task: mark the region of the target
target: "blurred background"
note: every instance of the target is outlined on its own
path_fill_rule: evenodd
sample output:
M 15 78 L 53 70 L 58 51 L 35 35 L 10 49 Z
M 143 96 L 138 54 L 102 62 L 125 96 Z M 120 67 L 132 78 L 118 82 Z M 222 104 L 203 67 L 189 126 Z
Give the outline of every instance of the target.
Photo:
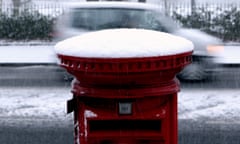
M 238 55 L 239 51 L 240 25 L 240 0 L 118 0 L 116 1 L 133 2 L 137 2 L 154 4 L 165 16 L 170 18 L 177 24 L 170 23 L 167 25 L 176 25 L 181 27 L 181 29 L 188 29 L 192 31 L 186 31 L 168 32 L 182 36 L 189 39 L 194 42 L 195 46 L 194 61 L 190 68 L 186 68 L 184 72 L 179 75 L 180 79 L 185 80 L 198 81 L 215 79 L 229 78 L 229 74 L 234 81 L 237 78 L 230 75 L 238 75 L 238 65 L 240 64 L 240 60 Z M 66 15 L 68 8 L 68 3 L 76 2 L 97 1 L 97 0 L 0 0 L 0 45 L 13 45 L 13 43 L 31 45 L 50 45 L 52 46 L 58 41 L 73 35 L 67 35 L 67 31 L 73 32 L 73 29 L 67 29 L 73 26 L 75 24 L 63 26 L 59 28 L 58 26 L 62 24 L 64 20 L 69 21 L 64 19 L 63 15 Z M 198 52 L 199 46 L 202 49 L 200 53 Z M 98 0 L 100 1 L 110 1 L 112 0 Z M 30 62 L 18 62 L 26 64 Z M 218 39 L 213 40 L 213 36 Z M 232 72 L 237 72 L 237 74 L 232 74 Z M 210 66 L 209 63 L 215 64 Z M 210 56 L 212 60 L 208 60 Z M 4 59 L 2 63 L 4 64 Z
M 64 20 L 64 15 L 68 15 L 68 4 L 78 2 L 86 2 L 86 0 L 0 0 L 0 99 L 1 103 L 0 108 L 0 143 L 7 144 L 17 143 L 22 144 L 60 144 L 73 143 L 73 116 L 65 113 L 65 102 L 72 97 L 70 90 L 72 78 L 66 71 L 58 66 L 56 56 L 54 50 L 54 46 L 59 40 L 58 38 L 68 31 L 73 25 L 67 25 L 63 27 L 57 28 Z M 164 17 L 169 18 L 174 21 L 166 25 L 181 27 L 175 31 L 170 31 L 174 29 L 166 29 L 167 32 L 184 36 L 193 39 L 196 43 L 195 47 L 202 46 L 203 53 L 194 53 L 193 58 L 194 62 L 185 72 L 178 75 L 181 83 L 181 91 L 179 97 L 179 144 L 239 144 L 240 138 L 240 110 L 238 106 L 240 98 L 240 0 L 115 0 L 118 1 L 147 3 L 154 4 Z M 205 70 L 211 70 L 211 73 L 205 73 Z M 197 72 L 194 76 L 191 72 Z M 218 43 L 207 43 L 208 41 Z
M 237 18 L 239 15 L 240 0 L 117 0 L 120 1 L 130 1 L 137 2 L 137 1 L 155 4 L 167 15 L 172 17 L 180 24 L 185 27 L 192 28 L 197 28 L 217 36 L 221 38 L 225 41 L 238 41 L 239 35 L 239 19 Z M 0 7 L 1 17 L 8 17 L 11 21 L 10 17 L 15 17 L 21 15 L 23 21 L 25 16 L 31 15 L 33 20 L 34 15 L 44 18 L 47 17 L 47 20 L 42 22 L 46 30 L 43 35 L 43 32 L 37 36 L 28 37 L 21 34 L 23 36 L 13 35 L 15 34 L 4 35 L 3 26 L 1 30 L 0 38 L 31 39 L 38 38 L 43 39 L 47 39 L 51 40 L 51 34 L 52 30 L 51 27 L 57 17 L 64 13 L 64 11 L 66 8 L 66 3 L 71 2 L 83 2 L 87 0 L 84 0 L 0 0 Z M 9 30 L 9 32 L 4 33 L 10 33 L 10 28 L 4 30 Z M 96 0 L 88 0 L 89 1 L 98 1 Z M 2 19 L 1 23 L 3 23 L 4 19 Z M 108 1 L 106 0 L 98 0 L 101 1 Z M 35 36 L 37 33 L 35 30 Z

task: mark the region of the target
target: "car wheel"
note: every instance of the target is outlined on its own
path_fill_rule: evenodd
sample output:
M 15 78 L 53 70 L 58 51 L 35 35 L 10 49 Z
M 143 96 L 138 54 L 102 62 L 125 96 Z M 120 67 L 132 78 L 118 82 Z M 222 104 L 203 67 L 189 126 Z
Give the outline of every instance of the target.
M 187 66 L 178 74 L 178 78 L 182 80 L 196 81 L 200 81 L 206 79 L 207 77 L 207 72 L 206 72 L 204 67 L 203 64 L 197 63 L 195 62 Z

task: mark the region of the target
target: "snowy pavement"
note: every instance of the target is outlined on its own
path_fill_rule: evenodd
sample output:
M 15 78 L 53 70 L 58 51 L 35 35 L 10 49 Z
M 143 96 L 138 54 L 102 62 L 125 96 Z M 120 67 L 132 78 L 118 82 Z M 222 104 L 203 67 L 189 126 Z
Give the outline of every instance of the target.
M 19 124 L 23 126 L 32 125 L 36 125 L 47 126 L 52 124 L 62 126 L 71 125 L 73 121 L 73 114 L 66 114 L 66 101 L 71 99 L 72 95 L 70 91 L 70 87 L 4 87 L 0 87 L 0 125 L 10 125 L 14 126 Z M 229 89 L 183 89 L 179 92 L 178 97 L 179 119 L 190 119 L 196 121 L 204 121 L 210 123 L 232 123 L 239 124 L 240 116 L 240 109 L 239 105 L 240 101 L 240 90 L 236 89 L 233 90 Z
M 37 126 L 41 125 L 41 127 L 54 125 L 65 126 L 72 123 L 72 114 L 66 115 L 66 101 L 71 98 L 70 88 L 60 87 L 4 87 L 0 87 L 0 103 L 1 101 L 0 110 L 0 125 L 13 126 L 21 125 L 22 126 L 29 126 L 27 125 Z
M 0 52 L 1 50 L 0 57 L 0 64 L 39 64 L 37 63 L 45 64 L 43 63 L 50 64 L 56 64 L 57 60 L 53 45 L 17 45 L 19 46 L 13 45 L 8 45 L 6 46 L 0 46 Z
M 207 122 L 221 123 L 221 122 L 234 124 L 239 124 L 240 116 L 240 109 L 239 105 L 240 101 L 240 90 L 238 89 L 182 89 L 182 90 L 179 94 L 178 109 L 179 107 L 179 119 L 203 120 Z
M 47 125 L 51 122 L 61 125 L 72 124 L 72 114 L 66 115 L 66 101 L 71 98 L 70 87 L 49 87 L 51 88 L 43 87 L 0 87 L 0 125 L 15 125 L 20 123 L 21 125 L 36 124 Z M 183 88 L 179 94 L 178 109 L 179 107 L 179 119 L 190 119 L 198 121 L 203 120 L 209 122 L 239 123 L 240 117 L 240 108 L 238 105 L 240 102 L 240 90 L 236 89 L 209 89 L 187 88 Z M 16 46 L 0 46 L 0 64 L 13 63 L 56 63 L 55 53 L 52 45 L 38 45 L 40 46 L 26 45 Z
M 1 50 L 0 57 L 0 64 L 40 64 L 56 64 L 58 60 L 54 49 L 54 44 L 46 45 L 44 44 L 40 45 L 28 44 L 24 44 L 14 45 L 14 43 L 11 45 L 4 45 L 0 43 L 0 52 Z M 216 56 L 215 62 L 221 64 L 240 64 L 240 60 L 239 56 L 240 48 L 239 44 L 237 45 L 226 45 L 222 51 L 214 54 Z

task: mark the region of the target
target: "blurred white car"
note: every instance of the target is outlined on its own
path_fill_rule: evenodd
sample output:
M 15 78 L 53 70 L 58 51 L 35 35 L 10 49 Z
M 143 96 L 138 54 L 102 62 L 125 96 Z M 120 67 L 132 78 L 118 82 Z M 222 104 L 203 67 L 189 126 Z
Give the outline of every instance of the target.
M 59 19 L 58 19 L 56 27 L 56 39 L 61 40 L 84 33 L 103 29 L 124 28 L 135 28 L 148 29 L 165 32 L 184 37 L 192 41 L 194 45 L 193 63 L 185 68 L 179 75 L 179 78 L 187 80 L 202 80 L 208 78 L 209 72 L 214 71 L 215 65 L 212 58 L 213 58 L 209 52 L 212 48 L 216 48 L 220 43 L 221 45 L 221 40 L 198 30 L 192 29 L 185 29 L 180 27 L 170 18 L 166 16 L 161 12 L 161 8 L 157 6 L 144 3 L 126 2 L 85 2 L 83 3 L 72 3 L 69 7 Z

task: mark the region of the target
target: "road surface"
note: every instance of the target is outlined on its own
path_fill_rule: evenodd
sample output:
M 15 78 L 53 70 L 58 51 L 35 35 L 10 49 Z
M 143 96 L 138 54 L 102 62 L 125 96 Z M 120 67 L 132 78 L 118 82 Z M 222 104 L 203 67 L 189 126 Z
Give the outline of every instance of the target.
M 67 116 L 65 121 L 64 119 L 53 120 L 49 116 L 41 117 L 36 116 L 29 118 L 27 117 L 28 113 L 26 111 L 25 117 L 18 116 L 12 117 L 7 117 L 1 116 L 0 133 L 0 144 L 14 144 L 12 143 L 24 144 L 73 144 L 73 124 L 72 115 Z M 64 71 L 60 70 L 56 67 L 51 65 L 39 65 L 37 66 L 26 66 L 22 67 L 8 66 L 1 66 L 0 71 L 0 83 L 1 87 L 11 87 L 12 91 L 9 91 L 9 93 L 15 92 L 17 94 L 19 93 L 18 89 L 24 89 L 30 86 L 39 87 L 43 93 L 45 88 L 55 91 L 54 87 L 58 89 L 70 89 L 70 82 L 63 80 Z M 239 144 L 240 138 L 240 123 L 235 123 L 220 121 L 211 121 L 205 122 L 204 119 L 198 120 L 192 120 L 184 119 L 186 120 L 179 119 L 179 144 Z M 210 90 L 214 88 L 237 89 L 240 85 L 240 68 L 228 68 L 221 71 L 216 75 L 207 81 L 194 83 L 190 82 L 182 82 L 181 86 L 183 90 L 187 89 L 206 88 Z M 0 109 L 0 114 L 5 112 L 7 109 Z M 31 105 L 21 107 L 22 109 L 31 107 Z M 39 98 L 34 93 L 30 95 Z M 16 101 L 16 103 L 20 103 L 22 101 Z M 3 104 L 6 102 L 2 101 L 0 102 Z M 22 93 L 30 93 L 26 91 Z M 2 95 L 7 94 L 2 92 Z
M 74 144 L 73 129 L 73 125 L 65 126 L 57 126 L 55 125 L 47 127 L 37 127 L 33 125 L 30 125 L 26 127 L 22 126 L 4 126 L 0 125 L 0 143 L 3 144 L 61 144 Z M 180 119 L 179 124 L 179 144 L 239 144 L 240 138 L 240 126 L 238 125 L 212 124 L 206 124 L 199 122 L 195 122 L 188 120 L 181 121 Z
M 67 75 L 68 73 L 62 68 L 56 65 L 50 64 L 52 65 L 40 64 L 38 65 L 27 65 L 21 66 L 17 65 L 0 65 L 0 86 L 53 86 L 70 85 L 71 81 L 67 80 L 66 81 Z M 203 81 L 197 81 L 193 82 L 185 81 L 181 81 L 181 86 L 185 88 L 200 88 L 198 87 L 205 88 L 240 88 L 240 66 L 231 66 L 229 67 L 219 67 L 217 72 L 213 73 L 209 78 Z

